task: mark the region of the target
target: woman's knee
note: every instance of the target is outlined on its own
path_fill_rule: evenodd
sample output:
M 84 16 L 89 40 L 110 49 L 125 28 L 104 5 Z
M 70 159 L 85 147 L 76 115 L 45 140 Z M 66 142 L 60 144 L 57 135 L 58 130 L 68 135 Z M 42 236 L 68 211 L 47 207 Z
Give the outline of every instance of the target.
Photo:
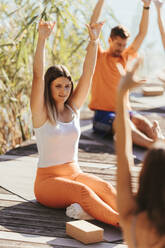
M 93 194 L 95 194 L 93 190 L 87 186 L 82 184 L 80 187 L 80 201 L 85 202 L 89 202 L 89 199 L 92 198 L 93 198 Z
M 105 181 L 102 181 L 100 187 L 100 193 L 103 193 L 113 195 L 111 194 L 116 195 L 116 189 L 112 186 L 113 185 Z

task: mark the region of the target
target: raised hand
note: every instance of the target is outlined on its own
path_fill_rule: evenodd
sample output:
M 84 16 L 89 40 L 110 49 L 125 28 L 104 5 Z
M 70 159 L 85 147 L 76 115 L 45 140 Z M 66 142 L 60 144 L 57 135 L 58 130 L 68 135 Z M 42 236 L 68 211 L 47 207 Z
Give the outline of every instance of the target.
M 153 0 L 154 4 L 155 4 L 156 8 L 160 9 L 163 5 L 163 1 L 161 0 Z
M 100 22 L 98 23 L 93 23 L 89 25 L 90 24 L 85 25 L 87 26 L 90 38 L 90 40 L 91 40 L 95 41 L 99 39 L 100 34 L 102 26 L 103 26 L 104 22 Z
M 123 93 L 127 92 L 127 91 L 139 86 L 145 83 L 147 81 L 145 80 L 136 80 L 134 76 L 141 63 L 141 59 L 139 58 L 135 60 L 133 64 L 129 62 L 128 61 L 126 72 L 120 63 L 117 66 L 120 73 L 122 77 L 120 81 L 119 87 L 118 90 L 123 92 Z
M 151 0 L 142 0 L 142 1 L 144 4 L 144 6 L 150 6 L 151 2 Z
M 41 37 L 45 39 L 47 39 L 50 35 L 54 27 L 56 22 L 45 22 L 45 21 L 41 19 L 39 23 L 38 29 L 39 35 L 39 37 Z

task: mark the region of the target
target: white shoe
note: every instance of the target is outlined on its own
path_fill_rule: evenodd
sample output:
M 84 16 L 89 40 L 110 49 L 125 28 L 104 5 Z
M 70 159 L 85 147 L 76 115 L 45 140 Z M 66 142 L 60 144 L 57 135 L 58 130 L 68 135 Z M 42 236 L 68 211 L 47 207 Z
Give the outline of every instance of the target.
M 90 220 L 95 219 L 89 215 L 89 214 L 85 212 L 81 206 L 77 203 L 73 203 L 75 204 L 72 204 L 68 207 L 66 209 L 66 215 L 69 217 L 76 219 L 86 220 Z

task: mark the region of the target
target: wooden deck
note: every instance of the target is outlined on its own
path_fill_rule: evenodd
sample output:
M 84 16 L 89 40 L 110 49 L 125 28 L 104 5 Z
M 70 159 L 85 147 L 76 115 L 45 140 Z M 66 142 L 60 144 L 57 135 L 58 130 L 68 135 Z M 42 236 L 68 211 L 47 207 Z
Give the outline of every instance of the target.
M 66 216 L 63 210 L 48 209 L 36 203 L 32 203 L 24 200 L 12 194 L 1 188 L 0 189 L 0 247 L 3 248 L 34 248 L 38 247 L 42 248 L 55 247 L 62 247 L 60 248 L 69 247 L 88 247 L 88 245 L 84 245 L 77 241 L 68 237 L 65 232 L 65 225 L 66 221 L 72 220 Z M 113 243 L 106 241 L 93 245 L 89 245 L 89 247 L 120 247 Z
M 20 147 L 11 151 L 6 155 L 0 157 L 0 248 L 42 248 L 59 247 L 64 248 L 69 247 L 84 248 L 82 247 L 101 248 L 123 248 L 128 246 L 123 244 L 122 236 L 120 230 L 116 231 L 110 226 L 95 220 L 90 222 L 104 228 L 104 241 L 96 244 L 85 245 L 78 241 L 73 239 L 66 235 L 65 226 L 67 221 L 72 221 L 74 220 L 66 216 L 65 209 L 53 209 L 47 208 L 39 204 L 35 201 L 30 201 L 27 197 L 23 197 L 15 188 L 13 192 L 8 185 L 10 185 L 10 181 L 15 180 L 20 175 L 21 178 L 18 178 L 18 182 L 14 181 L 20 187 L 21 184 L 21 192 L 27 191 L 27 183 L 32 179 L 28 179 L 29 169 L 32 163 L 35 164 L 37 154 L 35 142 L 31 142 L 23 147 L 23 151 Z M 111 153 L 111 148 L 99 140 L 94 140 L 90 137 L 82 136 L 80 140 L 79 155 L 79 162 L 83 171 L 97 175 L 116 186 L 116 156 Z M 137 179 L 141 166 L 138 164 L 132 168 L 133 182 L 134 191 L 135 189 L 136 191 Z M 23 167 L 22 175 L 18 170 L 21 169 L 21 165 Z M 7 167 L 7 172 L 3 173 L 2 167 L 6 169 Z M 85 125 L 84 127 L 83 132 L 86 131 Z
M 118 241 L 114 242 L 108 234 L 109 230 L 110 230 L 108 225 L 95 221 L 96 222 L 90 221 L 96 224 L 101 225 L 103 227 L 108 238 L 104 237 L 104 241 L 97 244 L 88 245 L 84 245 L 78 241 L 71 238 L 66 235 L 65 230 L 66 221 L 70 221 L 74 220 L 65 215 L 65 209 L 52 209 L 44 207 L 39 204 L 35 201 L 28 201 L 24 199 L 18 195 L 12 193 L 4 188 L 0 187 L 0 247 L 3 248 L 35 248 L 62 247 L 60 248 L 69 247 L 80 247 L 109 248 L 113 247 L 115 248 L 126 247 L 122 243 L 121 236 Z M 111 181 L 114 186 L 117 184 L 115 179 L 116 175 L 115 157 L 114 155 L 110 155 L 112 163 L 110 164 L 93 163 L 89 163 L 85 161 L 80 161 L 80 165 L 83 171 L 97 175 L 106 180 Z M 14 161 L 12 156 L 8 155 L 2 157 L 0 164 L 0 169 L 6 161 Z M 133 171 L 133 175 L 134 187 L 136 187 L 136 182 L 137 176 L 140 168 L 134 167 Z M 23 160 L 27 157 L 22 157 L 18 163 L 23 163 Z M 31 157 L 32 161 L 35 159 Z
M 43 248 L 58 247 L 62 248 L 71 247 L 81 248 L 85 247 L 98 248 L 123 248 L 128 246 L 123 244 L 121 233 L 115 237 L 116 232 L 108 225 L 95 221 L 91 221 L 104 229 L 104 241 L 96 244 L 89 245 L 85 245 L 67 236 L 65 230 L 66 221 L 71 221 L 72 219 L 66 216 L 64 209 L 52 209 L 44 207 L 37 203 L 35 200 L 31 201 L 26 197 L 22 197 L 19 190 L 9 190 L 10 180 L 16 179 L 14 175 L 19 175 L 16 162 L 22 165 L 24 169 L 28 166 L 27 160 L 32 162 L 37 152 L 35 142 L 30 142 L 30 144 L 26 144 L 23 148 L 18 148 L 11 151 L 5 156 L 0 156 L 0 240 L 0 248 Z M 91 127 L 91 114 L 88 110 L 89 116 L 85 113 L 84 121 L 82 116 L 81 128 L 83 133 L 80 140 L 79 155 L 79 159 L 80 165 L 83 171 L 97 175 L 106 180 L 111 182 L 116 187 L 116 157 L 113 152 L 112 145 L 109 146 L 107 142 L 95 139 L 87 132 Z M 165 132 L 164 119 L 165 121 L 164 108 L 158 108 L 164 105 L 165 94 L 163 96 L 151 98 L 142 98 L 135 95 L 132 103 L 134 108 L 138 110 L 147 110 L 153 108 L 151 114 L 147 114 L 147 117 L 152 120 L 156 119 L 160 121 L 160 125 L 165 135 Z M 132 168 L 133 182 L 133 187 L 136 192 L 137 178 L 141 167 L 137 159 L 137 164 Z M 29 181 L 25 171 L 21 175 L 22 185 L 18 179 L 18 186 L 21 186 L 21 192 L 27 191 L 27 179 Z M 1 167 L 8 166 L 10 173 L 2 173 Z M 18 161 L 11 155 L 18 156 L 25 156 Z M 13 165 L 5 165 L 6 160 L 13 161 Z M 5 177 L 7 177 L 8 184 L 3 183 L 3 188 L 2 185 L 2 181 L 5 182 Z

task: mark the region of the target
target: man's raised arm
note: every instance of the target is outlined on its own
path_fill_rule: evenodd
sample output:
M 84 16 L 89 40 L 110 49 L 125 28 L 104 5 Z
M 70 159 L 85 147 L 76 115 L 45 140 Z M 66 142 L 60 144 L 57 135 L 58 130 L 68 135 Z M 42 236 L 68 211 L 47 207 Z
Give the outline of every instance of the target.
M 163 20 L 162 13 L 163 2 L 159 0 L 155 0 L 154 2 L 156 7 L 157 12 L 158 24 L 161 36 L 162 42 L 164 48 L 165 50 L 165 29 L 163 24 Z
M 98 0 L 98 1 L 95 7 L 92 15 L 90 20 L 90 24 L 95 23 L 97 23 L 100 16 L 101 12 L 104 2 L 104 0 Z
M 138 34 L 132 44 L 133 47 L 135 51 L 139 51 L 138 50 L 140 47 L 147 33 L 148 29 L 149 16 L 149 12 L 150 8 L 151 0 L 142 0 L 143 4 L 143 9 L 141 21 L 139 26 L 139 30 Z

